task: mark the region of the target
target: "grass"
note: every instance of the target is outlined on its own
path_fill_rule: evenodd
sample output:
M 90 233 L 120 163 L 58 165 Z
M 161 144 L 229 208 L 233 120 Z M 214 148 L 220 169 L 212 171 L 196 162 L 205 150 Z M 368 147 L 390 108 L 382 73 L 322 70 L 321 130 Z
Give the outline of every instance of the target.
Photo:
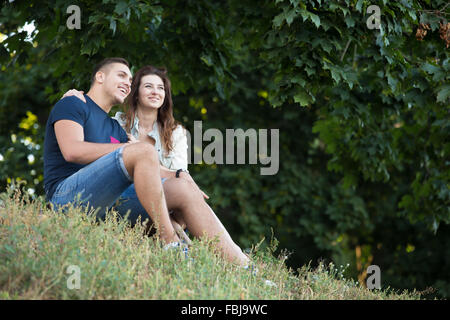
M 31 201 L 17 192 L 9 191 L 1 195 L 0 206 L 0 299 L 172 299 L 207 299 L 283 300 L 288 299 L 341 299 L 416 300 L 421 298 L 418 292 L 397 293 L 392 290 L 368 290 L 352 280 L 344 279 L 342 275 L 344 270 L 338 270 L 332 265 L 321 265 L 314 269 L 306 265 L 296 271 L 288 269 L 285 264 L 286 255 L 273 256 L 274 248 L 259 250 L 257 245 L 252 251 L 251 256 L 259 270 L 257 275 L 229 263 L 214 252 L 214 241 L 194 240 L 187 259 L 179 250 L 164 250 L 156 237 L 143 236 L 143 226 L 130 227 L 112 212 L 106 221 L 98 223 L 89 213 L 81 209 L 70 207 L 65 214 L 47 209 L 43 201 Z M 80 277 L 79 289 L 71 287 L 75 274 L 71 266 L 78 268 Z M 275 285 L 267 285 L 266 280 L 272 281 Z

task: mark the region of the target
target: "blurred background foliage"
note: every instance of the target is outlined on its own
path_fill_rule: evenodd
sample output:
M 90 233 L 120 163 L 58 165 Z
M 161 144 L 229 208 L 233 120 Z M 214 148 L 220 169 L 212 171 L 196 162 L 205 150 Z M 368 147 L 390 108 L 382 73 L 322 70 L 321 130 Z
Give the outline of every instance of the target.
M 333 261 L 337 265 L 348 265 L 345 275 L 365 283 L 366 269 L 371 263 L 380 266 L 383 287 L 424 290 L 426 297 L 450 297 L 450 226 L 450 156 L 450 100 L 449 27 L 450 7 L 446 1 L 284 0 L 228 0 L 218 1 L 196 0 L 116 0 L 85 0 L 21 1 L 2 1 L 0 14 L 0 187 L 3 191 L 14 179 L 23 181 L 27 190 L 36 196 L 43 195 L 42 147 L 46 120 L 54 103 L 71 87 L 87 91 L 92 66 L 104 57 L 121 56 L 131 62 L 133 72 L 147 64 L 167 67 L 172 82 L 176 118 L 193 134 L 194 120 L 203 120 L 203 129 L 216 128 L 225 133 L 226 128 L 280 129 L 279 170 L 276 175 L 260 176 L 260 165 L 221 165 L 191 164 L 189 169 L 201 188 L 211 197 L 209 203 L 240 245 L 250 248 L 265 238 L 264 246 L 273 236 L 290 254 L 287 264 L 295 269 L 310 262 L 315 266 L 319 260 Z M 369 5 L 378 5 L 381 13 L 381 29 L 369 29 L 366 22 L 372 15 L 366 12 Z M 69 29 L 66 23 L 73 13 L 66 10 L 72 4 L 78 5 L 81 13 L 81 29 Z

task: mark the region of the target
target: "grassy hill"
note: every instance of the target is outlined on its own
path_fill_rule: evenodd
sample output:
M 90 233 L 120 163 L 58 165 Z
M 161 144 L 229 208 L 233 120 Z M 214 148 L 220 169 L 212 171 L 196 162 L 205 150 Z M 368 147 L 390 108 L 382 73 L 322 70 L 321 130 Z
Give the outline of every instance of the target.
M 415 300 L 421 298 L 417 292 L 396 293 L 391 290 L 368 290 L 353 281 L 344 279 L 342 275 L 343 269 L 322 265 L 315 269 L 305 266 L 295 272 L 284 265 L 285 256 L 273 257 L 274 247 L 262 251 L 255 247 L 251 255 L 260 271 L 256 274 L 228 263 L 214 252 L 212 242 L 194 240 L 187 259 L 179 250 L 163 250 L 157 238 L 143 236 L 143 227 L 130 228 L 121 220 L 114 219 L 114 214 L 105 222 L 97 223 L 82 210 L 70 207 L 66 215 L 48 210 L 42 201 L 30 201 L 22 198 L 19 193 L 1 194 L 0 207 L 0 299 L 244 299 L 248 300 L 291 299 L 370 299 Z M 76 281 L 78 273 L 80 282 Z

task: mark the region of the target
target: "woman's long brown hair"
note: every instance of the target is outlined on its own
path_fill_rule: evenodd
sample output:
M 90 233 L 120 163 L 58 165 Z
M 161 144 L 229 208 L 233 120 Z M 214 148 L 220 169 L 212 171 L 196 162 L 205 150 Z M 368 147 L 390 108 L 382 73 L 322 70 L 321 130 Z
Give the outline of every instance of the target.
M 173 103 L 171 93 L 171 84 L 167 74 L 167 70 L 164 68 L 159 68 L 152 66 L 144 66 L 136 72 L 133 78 L 130 93 L 127 98 L 124 105 L 124 109 L 126 117 L 126 122 L 125 129 L 127 133 L 130 133 L 133 125 L 137 109 L 139 93 L 139 89 L 142 77 L 149 75 L 158 75 L 162 80 L 164 85 L 165 97 L 163 104 L 158 110 L 157 117 L 157 121 L 160 131 L 161 141 L 167 155 L 172 149 L 172 133 L 176 128 L 178 124 L 173 117 Z

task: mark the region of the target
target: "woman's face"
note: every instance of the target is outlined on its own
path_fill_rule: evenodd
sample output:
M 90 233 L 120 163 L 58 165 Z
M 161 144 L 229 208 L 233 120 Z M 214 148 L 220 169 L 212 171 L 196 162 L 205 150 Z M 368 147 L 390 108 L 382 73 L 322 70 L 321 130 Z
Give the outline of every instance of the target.
M 164 84 L 162 80 L 159 76 L 155 75 L 147 75 L 142 77 L 139 89 L 139 95 L 138 106 L 145 108 L 154 108 L 158 109 L 163 105 L 165 97 L 165 91 Z

